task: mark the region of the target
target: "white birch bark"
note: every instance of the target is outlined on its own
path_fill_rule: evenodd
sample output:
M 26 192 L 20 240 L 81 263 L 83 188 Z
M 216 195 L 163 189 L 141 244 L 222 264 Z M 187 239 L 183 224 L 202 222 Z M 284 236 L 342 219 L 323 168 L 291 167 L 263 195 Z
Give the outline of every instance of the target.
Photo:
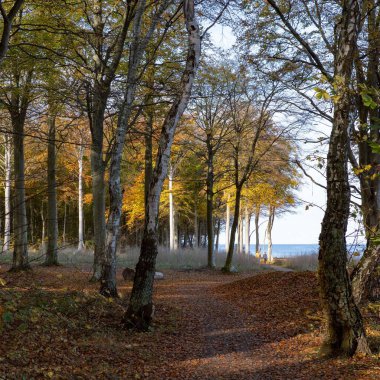
M 268 254 L 268 261 L 270 264 L 273 260 L 272 253 L 272 232 L 275 214 L 275 207 L 271 206 L 270 205 L 269 212 L 269 216 L 267 228 L 268 249 L 267 256 Z
M 245 234 L 245 253 L 248 254 L 250 253 L 250 215 L 248 211 L 247 204 L 245 207 L 245 230 L 244 228 Z
M 230 238 L 230 210 L 229 199 L 229 195 L 226 204 L 226 222 L 225 241 L 225 251 L 227 252 L 228 250 Z
M 168 181 L 169 191 L 169 231 L 170 247 L 170 251 L 174 251 L 176 249 L 175 246 L 175 237 L 176 233 L 175 222 L 175 214 L 173 196 L 173 180 L 174 172 L 173 167 L 171 164 L 169 167 Z

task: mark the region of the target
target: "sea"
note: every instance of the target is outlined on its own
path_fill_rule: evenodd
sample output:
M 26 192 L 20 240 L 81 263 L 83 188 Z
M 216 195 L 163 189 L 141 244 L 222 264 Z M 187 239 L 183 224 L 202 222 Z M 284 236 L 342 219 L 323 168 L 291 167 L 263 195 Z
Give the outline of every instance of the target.
M 273 257 L 285 257 L 301 255 L 317 254 L 319 249 L 319 244 L 272 244 L 272 251 Z M 364 250 L 365 246 L 363 245 L 348 245 L 347 247 L 349 252 L 356 252 L 356 251 L 360 253 Z M 262 253 L 267 252 L 267 244 L 261 244 L 260 249 Z M 255 245 L 251 243 L 250 248 L 250 252 L 255 254 Z M 224 244 L 220 244 L 219 249 L 222 252 L 225 248 Z

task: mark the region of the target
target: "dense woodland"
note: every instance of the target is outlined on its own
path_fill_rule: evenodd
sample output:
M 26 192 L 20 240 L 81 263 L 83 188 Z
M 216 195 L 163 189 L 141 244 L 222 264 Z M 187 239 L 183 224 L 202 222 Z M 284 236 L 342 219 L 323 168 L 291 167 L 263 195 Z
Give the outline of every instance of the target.
M 370 354 L 361 312 L 358 306 L 366 301 L 371 284 L 377 281 L 380 254 L 379 237 L 379 163 L 380 9 L 376 0 L 298 0 L 241 1 L 237 0 L 54 0 L 0 1 L 1 24 L 0 57 L 0 108 L 2 201 L 1 218 L 2 257 L 12 256 L 11 272 L 27 273 L 31 267 L 31 251 L 46 266 L 58 266 L 62 249 L 93 255 L 92 281 L 106 298 L 118 298 L 116 256 L 134 246 L 139 246 L 140 254 L 126 310 L 122 318 L 124 328 L 147 330 L 153 322 L 153 290 L 158 248 L 162 246 L 173 252 L 187 248 L 188 254 L 203 246 L 209 269 L 215 269 L 221 234 L 225 234 L 226 255 L 223 273 L 234 273 L 233 256 L 259 252 L 259 225 L 265 220 L 269 262 L 272 262 L 272 229 L 275 217 L 291 211 L 299 202 L 295 193 L 306 177 L 327 190 L 327 198 L 320 239 L 318 275 L 321 301 L 326 318 L 327 332 L 322 352 L 328 356 L 352 356 L 357 353 Z M 348 262 L 346 240 L 347 224 L 350 216 L 359 220 L 367 243 L 366 250 L 357 262 Z M 214 45 L 210 34 L 217 25 L 224 25 L 236 35 L 236 43 L 230 51 Z M 313 154 L 304 157 L 302 150 L 305 143 L 314 148 Z M 325 176 L 326 181 L 314 180 L 315 172 Z M 256 252 L 250 252 L 250 243 L 256 243 Z

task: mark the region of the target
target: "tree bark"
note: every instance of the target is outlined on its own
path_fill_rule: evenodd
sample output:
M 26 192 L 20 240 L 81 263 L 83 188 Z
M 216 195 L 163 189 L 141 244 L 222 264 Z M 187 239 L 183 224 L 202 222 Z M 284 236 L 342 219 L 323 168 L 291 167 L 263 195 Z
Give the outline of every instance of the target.
M 236 189 L 235 198 L 235 202 L 233 222 L 232 224 L 230 238 L 228 251 L 225 264 L 221 271 L 223 271 L 228 273 L 231 272 L 232 266 L 232 260 L 234 251 L 235 243 L 235 239 L 238 226 L 239 217 L 240 213 L 241 187 L 238 186 Z
M 255 250 L 256 256 L 258 256 L 260 252 L 260 248 L 259 231 L 259 223 L 260 211 L 260 207 L 257 207 L 255 215 Z
M 84 220 L 83 197 L 83 166 L 84 146 L 80 145 L 78 149 L 78 244 L 77 251 L 79 252 L 83 251 L 85 247 L 84 240 Z M 66 213 L 66 206 L 65 211 Z
M 188 38 L 188 52 L 186 62 L 186 66 L 181 79 L 181 91 L 176 98 L 165 119 L 159 141 L 156 162 L 149 190 L 145 219 L 144 230 L 139 260 L 136 269 L 133 287 L 127 311 L 123 319 L 124 325 L 129 328 L 136 328 L 143 331 L 148 328 L 151 322 L 154 310 L 152 299 L 153 285 L 157 252 L 157 231 L 159 211 L 159 201 L 163 184 L 167 174 L 172 144 L 176 127 L 189 101 L 196 71 L 198 66 L 201 48 L 201 41 L 198 24 L 196 20 L 193 0 L 185 0 L 183 7 Z
M 215 248 L 215 252 L 216 254 L 219 250 L 219 238 L 220 234 L 221 220 L 219 217 L 218 219 L 216 231 L 216 237 Z
M 213 156 L 212 148 L 209 135 L 207 137 L 207 143 L 208 155 L 207 168 L 206 191 L 206 208 L 207 238 L 208 242 L 207 249 L 208 255 L 208 259 L 207 264 L 208 268 L 215 268 L 214 243 L 214 232 L 213 209 L 213 202 L 214 192 L 213 188 L 214 184 Z
M 340 98 L 334 105 L 333 124 L 327 158 L 327 205 L 322 224 L 322 230 L 320 236 L 319 265 L 318 269 L 323 306 L 328 319 L 328 337 L 322 348 L 322 353 L 331 356 L 343 355 L 351 356 L 357 352 L 369 353 L 362 318 L 360 312 L 355 303 L 352 295 L 350 279 L 347 270 L 347 254 L 345 237 L 349 213 L 350 193 L 347 164 L 349 138 L 348 134 L 350 110 L 350 104 L 349 83 L 352 75 L 353 53 L 359 31 L 361 12 L 361 2 L 354 0 L 345 0 L 343 4 L 341 19 L 338 23 L 336 28 L 338 45 L 334 64 L 335 68 L 334 77 L 343 81 L 339 94 Z
M 24 128 L 26 109 L 23 115 L 18 112 L 11 112 L 12 125 L 13 129 L 13 136 L 14 168 L 14 205 L 13 210 L 14 222 L 14 242 L 13 261 L 11 270 L 15 271 L 29 269 L 28 254 L 27 220 L 26 210 L 25 187 L 25 169 L 24 146 Z
M 378 76 L 380 56 L 380 50 L 378 42 L 380 34 L 380 25 L 378 21 L 379 15 L 379 9 L 374 0 L 369 0 L 367 3 L 367 18 L 368 22 L 367 29 L 368 55 L 367 74 L 367 78 L 364 77 L 364 72 L 360 58 L 356 58 L 357 78 L 358 87 L 357 104 L 360 125 L 370 124 L 369 140 L 366 129 L 359 129 L 359 141 L 358 145 L 359 155 L 359 167 L 372 166 L 371 172 L 359 175 L 362 202 L 361 207 L 363 218 L 363 225 L 366 231 L 367 245 L 366 249 L 358 264 L 351 275 L 352 281 L 353 295 L 356 303 L 358 304 L 364 300 L 368 294 L 368 284 L 378 282 L 373 277 L 378 277 L 379 273 L 375 269 L 380 259 L 380 246 L 377 240 L 379 233 L 380 209 L 380 178 L 376 176 L 380 161 L 380 155 L 373 152 L 370 144 L 374 142 L 379 143 L 380 139 L 378 127 L 378 122 L 380 115 L 380 111 L 378 108 L 373 110 L 365 106 L 360 95 L 360 85 L 364 84 L 371 88 L 379 88 L 379 80 Z M 379 98 L 374 100 L 378 102 Z
M 229 194 L 226 203 L 226 221 L 225 240 L 225 250 L 227 253 L 229 248 L 230 234 L 230 211 L 229 198 Z
M 58 265 L 58 245 L 57 241 L 58 237 L 57 212 L 56 169 L 56 148 L 55 144 L 56 126 L 56 117 L 54 114 L 50 114 L 47 121 L 48 127 L 48 150 L 47 177 L 48 189 L 47 218 L 47 227 L 48 237 L 45 265 L 50 266 Z
M 271 206 L 269 208 L 269 215 L 267 228 L 268 248 L 267 257 L 268 255 L 268 262 L 271 263 L 273 262 L 272 251 L 272 232 L 275 215 L 275 207 Z
M 5 171 L 4 194 L 4 210 L 5 214 L 4 219 L 4 231 L 3 252 L 6 253 L 8 252 L 10 247 L 11 231 L 11 170 L 11 156 L 12 152 L 11 139 L 7 132 L 4 136 L 4 145 L 5 149 L 4 154 L 4 167 Z
M 171 164 L 169 167 L 168 183 L 169 189 L 169 227 L 170 251 L 174 251 L 175 249 L 175 237 L 176 233 L 175 218 L 175 213 L 173 195 L 173 184 L 174 172 L 173 167 Z
M 245 207 L 245 252 L 248 256 L 250 253 L 250 213 L 249 215 L 247 204 Z

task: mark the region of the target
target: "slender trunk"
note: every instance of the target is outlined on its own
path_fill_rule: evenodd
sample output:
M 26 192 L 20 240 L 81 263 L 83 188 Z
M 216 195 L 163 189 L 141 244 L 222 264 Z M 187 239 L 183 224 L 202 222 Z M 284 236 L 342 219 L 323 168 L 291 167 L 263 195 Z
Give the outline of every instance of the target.
M 144 204 L 147 205 L 147 199 L 149 190 L 149 186 L 151 181 L 153 169 L 153 123 L 154 119 L 153 116 L 153 112 L 149 111 L 146 122 L 145 141 L 145 165 L 144 170 L 145 168 L 144 185 L 145 189 L 144 194 Z
M 207 135 L 208 158 L 207 165 L 206 193 L 207 194 L 206 205 L 207 210 L 206 211 L 207 237 L 208 242 L 207 249 L 208 259 L 207 266 L 210 268 L 215 268 L 214 243 L 214 229 L 213 212 L 214 182 L 213 157 L 212 148 L 209 140 L 211 135 Z
M 250 251 L 250 217 L 247 206 L 245 206 L 245 253 L 249 255 Z
M 67 206 L 65 201 L 64 204 L 64 214 L 63 225 L 62 240 L 64 246 L 66 243 L 66 228 L 67 212 Z
M 169 164 L 171 148 L 175 130 L 180 118 L 185 110 L 191 95 L 191 91 L 200 56 L 201 46 L 201 41 L 198 24 L 195 18 L 194 5 L 194 0 L 185 0 L 183 7 L 188 37 L 189 48 L 186 62 L 186 66 L 181 79 L 181 91 L 178 95 L 168 113 L 163 124 L 159 141 L 156 163 L 150 185 L 146 210 L 143 236 L 139 260 L 137 266 L 132 291 L 128 308 L 123 320 L 126 327 L 144 330 L 150 325 L 154 310 L 152 299 L 155 264 L 158 251 L 157 246 L 157 232 L 159 212 L 159 202 L 163 184 L 167 174 Z
M 226 222 L 225 239 L 226 243 L 225 244 L 225 249 L 227 253 L 229 248 L 230 234 L 230 210 L 229 199 L 229 195 L 226 204 Z
M 44 255 L 46 251 L 46 246 L 45 242 L 46 236 L 46 219 L 44 213 L 44 203 L 42 200 L 41 206 L 41 210 L 40 212 L 42 224 L 41 239 L 41 250 Z
M 195 203 L 194 214 L 194 241 L 193 246 L 197 248 L 199 247 L 199 234 L 198 217 L 197 210 L 197 206 Z
M 240 213 L 241 188 L 241 187 L 237 186 L 236 188 L 235 199 L 234 216 L 232 225 L 231 230 L 229 245 L 228 251 L 225 264 L 223 268 L 221 269 L 225 272 L 231 272 L 232 265 L 232 261 L 234 250 L 235 242 L 235 238 L 238 226 L 239 217 Z
M 4 226 L 4 231 L 3 252 L 6 253 L 8 252 L 10 247 L 11 231 L 11 153 L 12 155 L 11 139 L 7 132 L 4 136 L 4 145 L 5 149 L 4 156 L 5 175 L 4 190 L 4 209 L 5 213 Z
M 29 203 L 30 217 L 30 238 L 31 244 L 34 244 L 35 239 L 34 238 L 34 224 L 35 224 L 34 220 L 34 216 L 33 203 L 31 198 Z
M 268 253 L 267 251 L 268 258 L 268 262 L 271 263 L 272 263 L 273 259 L 272 254 L 272 232 L 275 214 L 275 208 L 272 206 L 270 206 L 269 209 L 269 216 L 267 228 L 268 248 Z
M 83 192 L 83 165 L 84 147 L 81 145 L 78 149 L 78 246 L 77 250 L 80 251 L 84 250 L 85 246 L 84 241 L 84 227 Z M 66 211 L 66 204 L 65 206 L 65 213 Z
M 25 119 L 18 114 L 16 115 L 11 115 L 13 130 L 13 141 L 14 145 L 13 149 L 14 155 L 14 206 L 13 210 L 14 222 L 14 245 L 12 270 L 23 270 L 29 268 L 28 255 L 27 217 L 26 212 L 25 185 L 25 176 L 24 139 L 24 123 Z
M 94 247 L 94 253 L 93 272 L 91 281 L 96 281 L 100 280 L 101 274 L 101 267 L 105 254 L 105 230 L 106 226 L 105 217 L 105 163 L 103 160 L 103 130 L 104 114 L 106 105 L 103 96 L 105 96 L 101 90 L 95 88 L 93 105 L 94 109 L 91 118 L 91 130 L 92 134 L 91 155 L 91 165 L 92 187 L 93 205 Z
M 241 254 L 243 253 L 243 218 L 241 212 L 239 216 L 238 233 L 238 253 Z
M 220 234 L 221 220 L 219 217 L 218 219 L 216 233 L 215 251 L 217 253 L 219 250 L 219 240 Z
M 57 203 L 56 180 L 56 151 L 55 142 L 56 128 L 55 115 L 48 115 L 48 126 L 49 130 L 48 135 L 48 165 L 47 174 L 48 192 L 47 215 L 47 226 L 48 238 L 45 265 L 58 265 L 58 255 L 57 253 L 58 245 L 57 241 L 58 237 L 57 212 Z
M 174 172 L 173 167 L 174 166 L 170 165 L 169 170 L 168 180 L 169 188 L 169 224 L 170 246 L 170 251 L 174 251 L 176 246 L 175 241 L 176 231 L 175 233 L 176 228 L 175 223 L 175 213 L 173 197 L 173 182 Z
M 367 15 L 368 27 L 367 34 L 368 46 L 367 50 L 368 54 L 367 77 L 366 79 L 362 70 L 362 62 L 357 58 L 357 78 L 358 87 L 357 106 L 360 125 L 370 124 L 370 138 L 368 139 L 367 130 L 363 128 L 358 132 L 367 136 L 359 136 L 359 167 L 365 167 L 368 165 L 372 166 L 371 171 L 359 175 L 360 180 L 362 204 L 361 208 L 363 216 L 363 225 L 366 231 L 367 243 L 366 249 L 358 264 L 355 268 L 351 276 L 352 280 L 353 296 L 357 304 L 363 301 L 369 294 L 370 288 L 369 284 L 377 282 L 376 277 L 379 277 L 379 273 L 376 268 L 380 260 L 380 246 L 377 240 L 379 233 L 380 207 L 380 179 L 377 175 L 377 169 L 380 163 L 380 155 L 372 151 L 371 143 L 380 141 L 378 126 L 378 122 L 380 115 L 380 108 L 374 109 L 365 106 L 360 95 L 361 90 L 360 85 L 364 84 L 370 88 L 379 88 L 378 76 L 380 59 L 380 50 L 378 42 L 380 34 L 379 13 L 378 7 L 375 4 L 375 0 L 369 0 L 366 5 L 369 10 Z M 378 103 L 380 99 L 376 98 L 374 100 Z
M 259 220 L 260 214 L 260 210 L 259 206 L 256 210 L 255 219 L 255 247 L 256 255 L 257 257 L 260 253 L 260 249 L 259 232 Z

